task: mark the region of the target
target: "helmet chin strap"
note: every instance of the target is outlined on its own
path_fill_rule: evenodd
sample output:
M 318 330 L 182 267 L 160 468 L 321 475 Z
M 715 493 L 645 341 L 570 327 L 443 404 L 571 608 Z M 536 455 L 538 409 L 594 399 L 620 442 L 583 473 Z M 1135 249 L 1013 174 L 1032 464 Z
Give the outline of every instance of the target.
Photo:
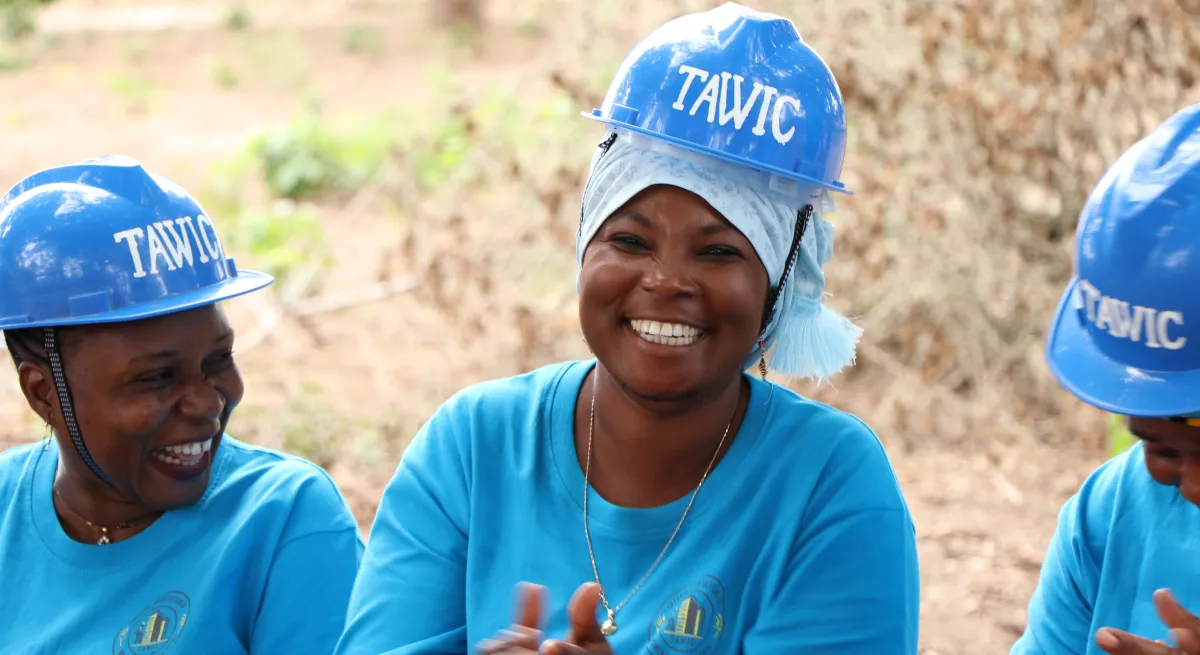
M 71 395 L 66 379 L 61 357 L 58 346 L 57 334 L 53 327 L 45 327 L 44 332 L 44 348 L 49 362 L 65 425 L 71 440 L 78 454 L 94 475 L 111 488 L 116 488 L 112 482 L 102 471 L 92 457 L 82 437 L 75 417 Z

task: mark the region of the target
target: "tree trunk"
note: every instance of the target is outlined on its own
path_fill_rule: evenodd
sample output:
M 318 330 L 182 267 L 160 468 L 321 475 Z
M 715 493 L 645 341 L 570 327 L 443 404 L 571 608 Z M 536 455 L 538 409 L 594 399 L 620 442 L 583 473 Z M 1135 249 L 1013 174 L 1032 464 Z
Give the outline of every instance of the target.
M 433 22 L 440 28 L 462 28 L 479 31 L 484 27 L 485 15 L 484 0 L 431 0 Z

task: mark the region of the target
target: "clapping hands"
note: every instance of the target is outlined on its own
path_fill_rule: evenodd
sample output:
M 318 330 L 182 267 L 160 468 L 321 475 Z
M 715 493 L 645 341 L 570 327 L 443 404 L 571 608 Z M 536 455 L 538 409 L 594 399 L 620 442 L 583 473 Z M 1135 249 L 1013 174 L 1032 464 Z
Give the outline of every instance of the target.
M 570 626 L 566 641 L 544 640 L 540 628 L 544 619 L 545 588 L 523 582 L 518 588 L 517 612 L 515 622 L 509 629 L 501 631 L 478 645 L 477 650 L 481 655 L 527 655 L 535 652 L 544 655 L 612 655 L 613 651 L 596 620 L 597 607 L 599 602 L 599 587 L 594 583 L 587 583 L 578 588 L 568 606 Z

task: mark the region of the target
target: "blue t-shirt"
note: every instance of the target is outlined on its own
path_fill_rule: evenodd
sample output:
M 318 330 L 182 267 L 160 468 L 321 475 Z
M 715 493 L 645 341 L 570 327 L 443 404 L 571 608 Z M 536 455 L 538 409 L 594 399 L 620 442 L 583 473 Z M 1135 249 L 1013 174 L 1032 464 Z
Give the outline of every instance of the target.
M 1170 588 L 1176 599 L 1191 612 L 1200 612 L 1200 509 L 1183 498 L 1175 487 L 1161 485 L 1151 478 L 1145 466 L 1142 443 L 1138 442 L 1133 448 L 1101 465 L 1084 483 L 1079 492 L 1064 505 L 1034 593 L 1029 604 L 1027 630 L 1011 650 L 1011 655 L 1097 655 L 1104 652 L 1093 641 L 1096 631 L 1104 627 L 1118 628 L 1152 640 L 1168 640 L 1168 629 L 1157 616 L 1152 596 L 1158 588 Z
M 58 460 L 57 448 L 44 449 L 41 443 L 14 448 L 0 454 L 0 642 L 4 651 L 24 654 L 95 653 L 145 655 L 331 653 L 343 627 L 346 607 L 364 546 L 357 526 L 336 485 L 319 467 L 300 459 L 242 443 L 225 435 L 217 451 L 207 492 L 195 506 L 168 512 L 134 537 L 105 545 L 78 543 L 65 534 L 53 507 L 52 486 Z
M 871 430 L 856 418 L 750 376 L 749 403 L 738 434 L 705 483 L 669 551 L 638 592 L 617 614 L 618 632 L 609 639 L 616 654 L 837 653 L 845 655 L 916 654 L 920 584 L 913 525 L 885 451 Z M 465 653 L 515 620 L 516 584 L 527 581 L 547 586 L 547 638 L 566 637 L 568 600 L 581 584 L 594 580 L 582 519 L 583 474 L 574 445 L 574 411 L 583 380 L 594 362 L 552 365 L 525 375 L 471 386 L 446 402 L 414 437 L 382 499 L 352 597 L 346 631 L 336 651 L 339 655 Z M 691 495 L 657 508 L 633 509 L 612 505 L 592 491 L 588 498 L 592 537 L 600 576 L 615 605 L 638 583 L 670 537 Z

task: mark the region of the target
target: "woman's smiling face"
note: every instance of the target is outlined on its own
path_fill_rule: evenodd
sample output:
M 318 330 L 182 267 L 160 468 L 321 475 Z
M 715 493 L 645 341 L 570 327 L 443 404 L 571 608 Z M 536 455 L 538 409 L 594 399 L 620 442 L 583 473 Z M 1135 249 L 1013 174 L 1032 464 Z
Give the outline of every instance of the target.
M 585 337 L 600 363 L 630 391 L 648 399 L 664 401 L 686 398 L 711 387 L 725 385 L 740 373 L 759 336 L 769 287 L 768 273 L 748 240 L 701 197 L 675 186 L 657 185 L 642 191 L 608 218 L 586 248 L 582 264 L 580 290 L 580 318 Z
M 207 489 L 211 467 L 231 412 L 244 395 L 243 381 L 232 356 L 233 332 L 222 310 L 212 305 L 152 319 L 59 330 L 62 357 L 80 433 L 99 467 L 123 495 L 159 512 L 197 503 Z M 53 425 L 60 436 L 67 436 L 50 373 L 42 362 L 24 361 L 18 368 L 22 386 L 33 408 Z M 91 476 L 77 456 L 63 462 L 79 477 Z

